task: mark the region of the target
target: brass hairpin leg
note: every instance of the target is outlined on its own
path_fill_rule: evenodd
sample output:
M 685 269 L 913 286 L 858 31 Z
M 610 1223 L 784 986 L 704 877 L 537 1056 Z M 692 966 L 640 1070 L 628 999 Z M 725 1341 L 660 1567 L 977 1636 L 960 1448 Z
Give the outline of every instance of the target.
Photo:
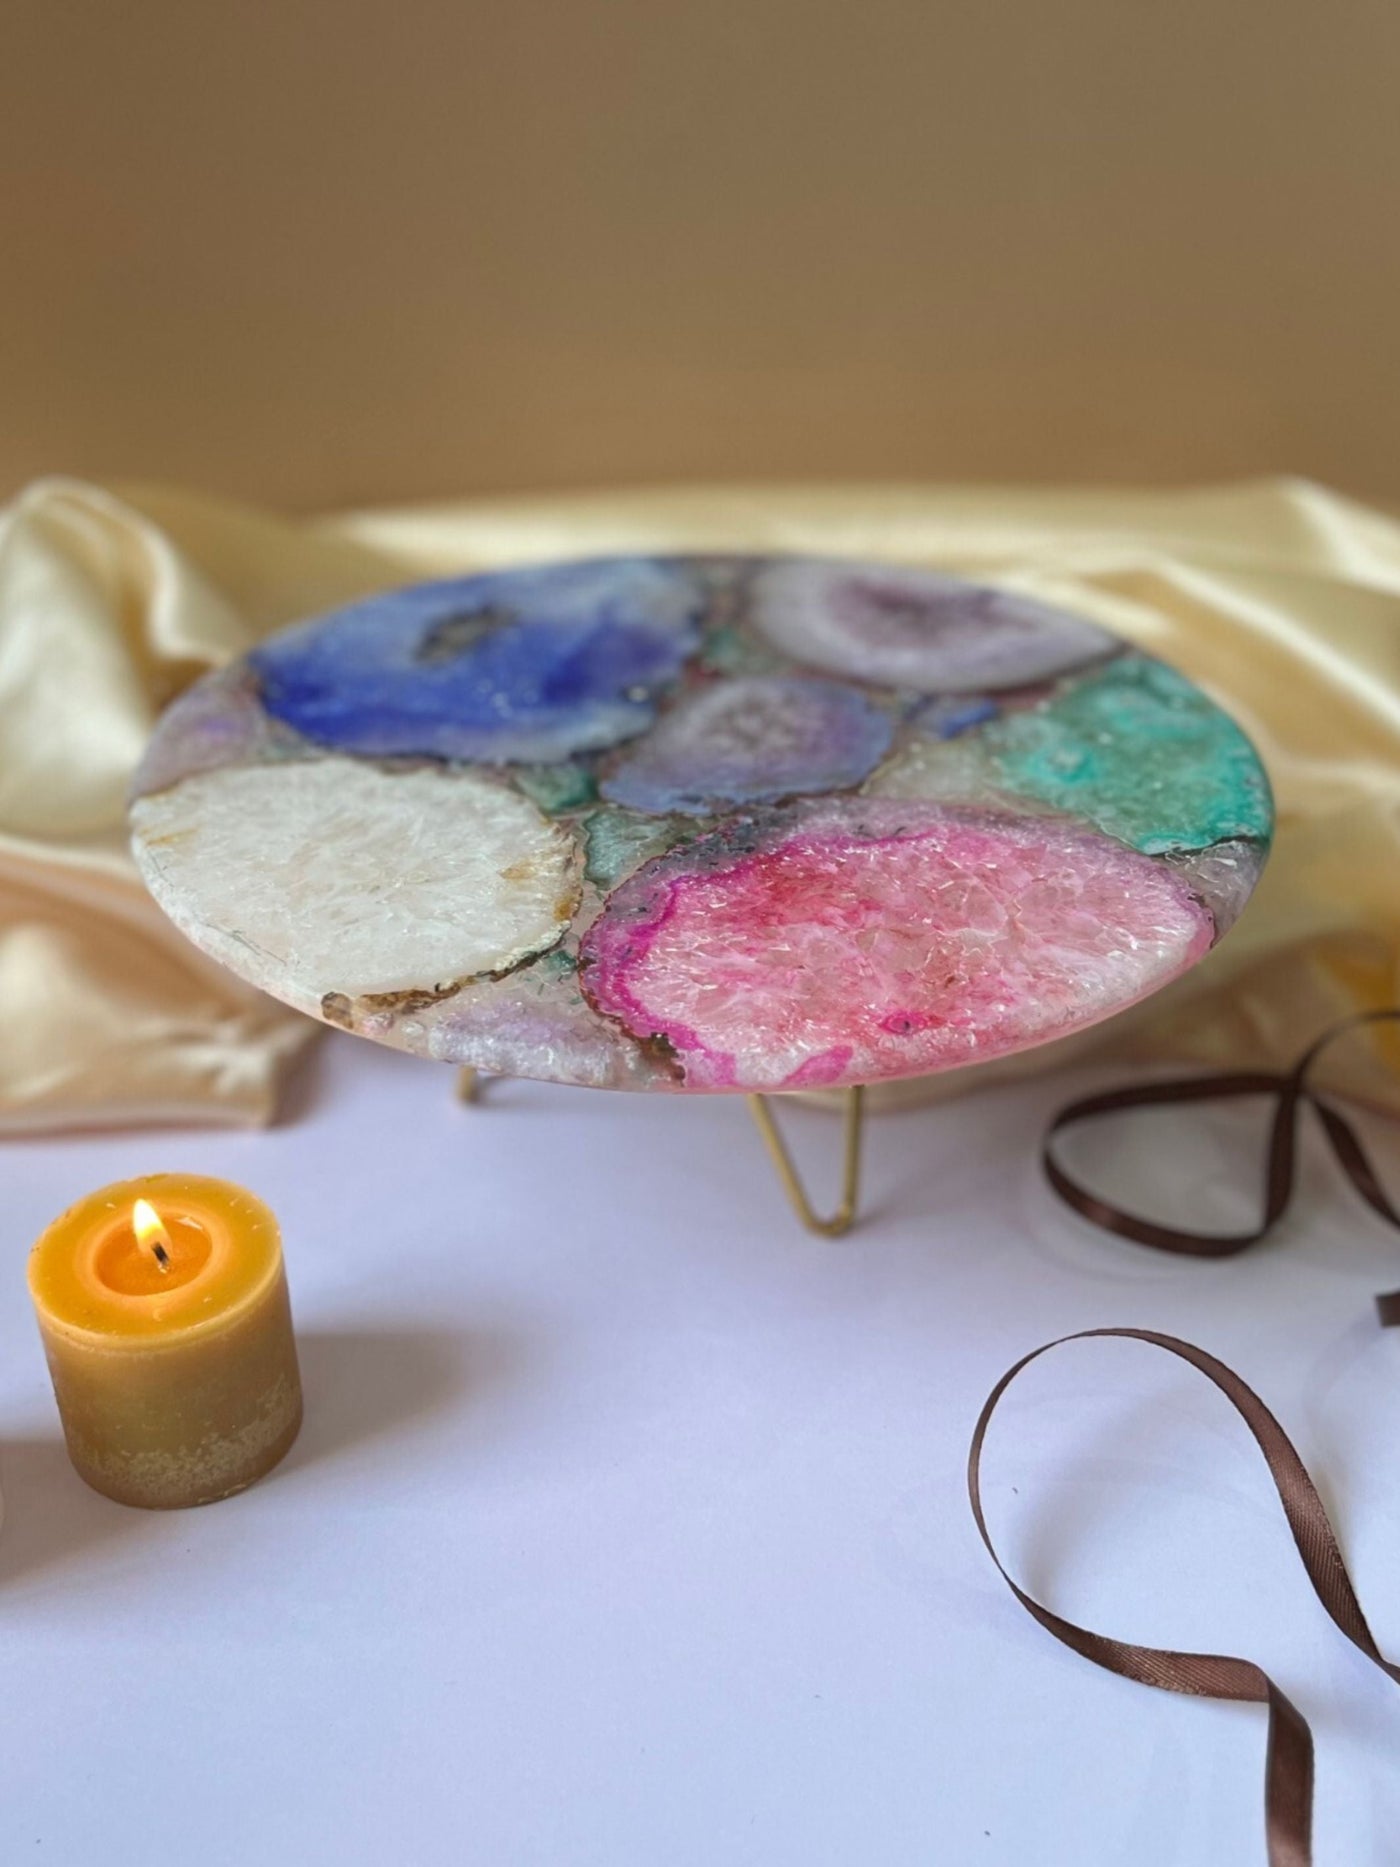
M 859 1084 L 846 1091 L 843 1180 L 840 1206 L 826 1219 L 815 1213 L 779 1130 L 767 1095 L 753 1093 L 745 1098 L 795 1213 L 805 1228 L 821 1236 L 836 1237 L 846 1233 L 856 1220 L 859 1199 L 864 1110 L 864 1089 Z
M 458 1101 L 464 1104 L 475 1104 L 480 1098 L 480 1078 L 478 1069 L 473 1066 L 462 1066 L 458 1072 L 456 1082 L 456 1093 Z

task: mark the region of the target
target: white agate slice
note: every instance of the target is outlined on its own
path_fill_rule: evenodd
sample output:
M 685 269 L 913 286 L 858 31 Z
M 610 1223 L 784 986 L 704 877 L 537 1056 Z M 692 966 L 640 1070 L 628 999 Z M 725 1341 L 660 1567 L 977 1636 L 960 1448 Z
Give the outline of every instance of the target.
M 138 799 L 132 811 L 134 853 L 150 890 L 181 931 L 206 952 L 267 991 L 312 1013 L 322 1013 L 327 995 L 433 994 L 468 977 L 504 971 L 557 941 L 578 905 L 582 857 L 574 839 L 521 795 L 477 773 L 430 768 L 393 773 L 353 759 L 328 758 L 297 764 L 231 767 L 193 775 L 170 789 Z
M 774 646 L 808 666 L 868 683 L 932 694 L 998 691 L 1033 685 L 1090 663 L 1118 649 L 1117 639 L 1087 619 L 1011 591 L 912 568 L 817 559 L 777 559 L 765 566 L 754 581 L 749 613 L 755 628 Z

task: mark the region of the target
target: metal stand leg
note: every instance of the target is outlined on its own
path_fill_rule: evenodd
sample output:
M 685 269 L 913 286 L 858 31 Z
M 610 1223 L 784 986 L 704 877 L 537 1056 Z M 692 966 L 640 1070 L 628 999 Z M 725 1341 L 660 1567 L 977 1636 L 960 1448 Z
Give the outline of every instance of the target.
M 803 1226 L 813 1233 L 834 1238 L 847 1232 L 856 1220 L 859 1200 L 864 1110 L 864 1088 L 858 1085 L 846 1091 L 843 1180 L 840 1206 L 826 1219 L 815 1213 L 776 1122 L 768 1097 L 762 1094 L 748 1095 L 746 1101 L 792 1206 Z
M 842 1236 L 852 1228 L 858 1216 L 864 1119 L 864 1087 L 857 1085 L 845 1091 L 843 1170 L 840 1205 L 827 1217 L 820 1216 L 813 1208 L 776 1121 L 768 1095 L 752 1093 L 744 1098 L 798 1219 L 809 1232 L 828 1237 Z M 456 1096 L 463 1105 L 479 1104 L 483 1085 L 480 1072 L 473 1066 L 461 1066 L 456 1077 Z

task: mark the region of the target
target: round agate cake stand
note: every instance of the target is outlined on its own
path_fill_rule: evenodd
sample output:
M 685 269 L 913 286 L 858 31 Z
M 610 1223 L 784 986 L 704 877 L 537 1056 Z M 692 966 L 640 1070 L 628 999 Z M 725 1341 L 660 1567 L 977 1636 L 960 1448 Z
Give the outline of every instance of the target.
M 1024 595 L 908 568 L 809 557 L 614 557 L 534 566 L 396 590 L 291 628 L 189 690 L 164 715 L 138 778 L 131 814 L 136 859 L 154 897 L 191 941 L 255 985 L 339 1028 L 475 1071 L 621 1090 L 746 1093 L 801 1217 L 820 1230 L 843 1231 L 855 1212 L 863 1086 L 991 1060 L 1081 1030 L 1148 996 L 1199 961 L 1234 921 L 1257 881 L 1272 827 L 1269 787 L 1249 740 L 1196 686 L 1086 618 Z M 846 1185 L 840 1210 L 820 1221 L 808 1205 L 765 1100 L 772 1092 L 847 1089 Z

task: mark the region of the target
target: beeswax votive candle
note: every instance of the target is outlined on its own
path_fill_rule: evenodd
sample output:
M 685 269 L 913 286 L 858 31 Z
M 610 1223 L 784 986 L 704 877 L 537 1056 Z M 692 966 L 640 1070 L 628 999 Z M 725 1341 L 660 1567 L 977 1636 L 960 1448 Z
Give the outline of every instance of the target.
M 301 1423 L 302 1399 L 278 1224 L 271 1210 L 249 1192 L 219 1179 L 169 1173 L 116 1184 L 82 1198 L 47 1229 L 30 1254 L 29 1281 L 71 1460 L 88 1484 L 120 1502 L 152 1509 L 209 1503 L 243 1489 L 276 1465 L 291 1446 Z

